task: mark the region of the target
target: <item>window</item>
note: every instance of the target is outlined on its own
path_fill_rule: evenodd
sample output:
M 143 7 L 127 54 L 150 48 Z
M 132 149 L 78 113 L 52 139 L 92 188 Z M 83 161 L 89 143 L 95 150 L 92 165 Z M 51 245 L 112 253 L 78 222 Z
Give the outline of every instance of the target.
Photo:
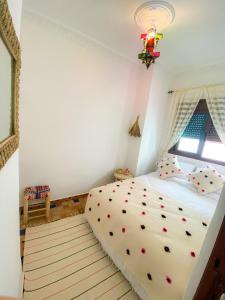
M 205 100 L 200 100 L 193 115 L 182 136 L 175 146 L 170 149 L 169 153 L 193 158 L 206 161 L 213 162 L 219 164 L 225 165 L 225 145 L 223 145 L 215 129 L 210 115 L 208 109 L 207 104 Z

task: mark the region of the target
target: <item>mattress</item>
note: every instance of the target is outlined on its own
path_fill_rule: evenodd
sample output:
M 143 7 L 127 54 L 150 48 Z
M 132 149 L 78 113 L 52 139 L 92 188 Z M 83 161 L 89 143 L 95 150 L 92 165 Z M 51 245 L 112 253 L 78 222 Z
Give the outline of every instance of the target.
M 191 207 L 193 211 L 200 214 L 207 219 L 211 219 L 213 215 L 218 202 L 220 196 L 220 192 L 215 193 L 211 193 L 207 195 L 202 195 L 198 193 L 192 183 L 185 178 L 181 177 L 174 177 L 168 178 L 163 180 L 159 178 L 158 172 L 153 172 L 146 175 L 141 176 L 136 178 L 136 181 L 141 183 L 146 186 L 150 186 L 155 190 L 175 200 L 182 205 L 182 204 L 186 204 Z
M 31 228 L 26 229 L 23 269 L 25 278 L 24 283 L 24 299 L 29 300 L 37 300 L 50 299 L 54 300 L 81 299 L 85 300 L 102 299 L 113 300 L 117 299 L 126 300 L 135 300 L 139 299 L 128 282 L 104 251 L 98 241 L 93 234 L 84 215 L 78 215 L 47 224 Z
M 104 249 L 131 284 L 140 297 L 145 300 L 179 300 L 183 298 L 189 280 L 198 258 L 207 229 L 216 206 L 219 195 L 213 197 L 200 195 L 190 186 L 189 182 L 181 178 L 166 180 L 161 180 L 156 173 L 146 175 L 121 182 L 117 182 L 91 190 L 88 197 L 85 212 L 88 221 L 95 235 L 101 243 Z

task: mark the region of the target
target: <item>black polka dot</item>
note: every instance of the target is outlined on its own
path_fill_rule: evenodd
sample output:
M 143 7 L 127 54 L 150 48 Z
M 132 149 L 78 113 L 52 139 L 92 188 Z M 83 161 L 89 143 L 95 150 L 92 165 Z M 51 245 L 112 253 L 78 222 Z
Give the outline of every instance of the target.
M 126 250 L 127 255 L 130 255 L 130 251 L 131 250 L 127 249 Z
M 181 207 L 177 208 L 181 211 L 183 211 L 183 209 Z
M 185 231 L 185 232 L 187 236 L 191 236 L 191 233 L 189 231 Z
M 91 211 L 91 207 L 90 206 L 89 211 Z
M 143 231 L 145 229 L 145 225 L 142 225 L 140 226 Z
M 132 185 L 133 184 L 136 182 L 132 181 Z
M 147 191 L 146 187 L 145 189 L 144 187 L 144 191 Z
M 117 184 L 116 186 L 119 187 L 121 186 Z
M 203 171 L 200 171 L 201 174 Z
M 206 178 L 208 178 L 208 175 L 203 176 Z
M 165 252 L 170 252 L 170 248 L 167 246 L 164 247 Z
M 141 203 L 143 204 L 141 205 L 146 206 L 146 203 L 144 202 Z
M 213 184 L 212 180 L 211 182 L 210 180 L 210 184 Z
M 169 166 L 168 162 L 166 165 Z
M 112 236 L 113 236 L 113 232 L 109 232 L 109 235 Z
M 126 194 L 130 195 L 132 193 L 129 192 Z
M 162 219 L 163 218 L 165 218 L 167 217 L 163 214 L 161 214 Z
M 103 192 L 101 191 L 103 190 L 99 190 L 99 193 Z
M 126 212 L 126 210 L 123 209 L 122 212 L 124 215 Z
M 98 218 L 98 222 L 100 222 L 100 218 Z
M 110 203 L 112 200 L 110 197 L 109 199 Z
M 163 168 L 163 166 L 160 166 L 160 168 Z
M 152 280 L 152 277 L 150 273 L 147 273 L 147 276 L 149 280 Z
M 208 225 L 204 222 L 202 222 L 203 227 L 204 226 L 206 226 Z
M 163 198 L 161 197 L 159 197 L 159 200 L 163 200 Z

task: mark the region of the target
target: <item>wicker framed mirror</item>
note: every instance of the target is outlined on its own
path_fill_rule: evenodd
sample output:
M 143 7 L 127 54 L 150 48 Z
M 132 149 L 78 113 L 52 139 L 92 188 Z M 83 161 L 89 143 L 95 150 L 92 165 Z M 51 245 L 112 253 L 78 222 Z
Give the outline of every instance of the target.
M 20 45 L 13 25 L 12 18 L 9 11 L 7 0 L 0 0 L 0 66 L 1 64 L 0 73 L 0 169 L 4 166 L 10 157 L 18 147 L 19 143 L 19 127 L 18 120 L 19 92 L 19 79 L 21 63 L 20 49 Z

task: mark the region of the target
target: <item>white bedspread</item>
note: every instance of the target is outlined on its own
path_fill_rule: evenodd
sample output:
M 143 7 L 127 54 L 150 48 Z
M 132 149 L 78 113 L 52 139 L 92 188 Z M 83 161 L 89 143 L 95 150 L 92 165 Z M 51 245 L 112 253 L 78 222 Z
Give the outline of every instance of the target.
M 205 206 L 205 197 L 199 195 L 194 191 L 189 190 L 175 181 L 169 183 L 165 181 L 158 181 L 156 174 L 152 174 L 121 182 L 118 182 L 94 189 L 90 193 L 87 201 L 85 213 L 88 221 L 92 228 L 94 233 L 101 243 L 103 247 L 117 266 L 131 283 L 133 287 L 142 299 L 161 300 L 175 300 L 182 299 L 189 279 L 197 258 L 212 214 L 217 200 L 207 197 Z M 162 194 L 153 190 L 160 190 L 162 185 Z M 171 198 L 164 195 L 169 194 Z
M 153 172 L 146 175 L 141 176 L 136 178 L 136 181 L 141 183 L 146 186 L 151 186 L 155 190 L 170 197 L 174 199 L 179 203 L 182 204 L 184 203 L 191 206 L 192 210 L 196 211 L 204 216 L 208 219 L 211 219 L 214 213 L 220 194 L 218 193 L 211 193 L 207 195 L 202 195 L 198 193 L 192 183 L 187 181 L 187 179 L 172 177 L 165 180 L 160 179 L 157 172 Z

